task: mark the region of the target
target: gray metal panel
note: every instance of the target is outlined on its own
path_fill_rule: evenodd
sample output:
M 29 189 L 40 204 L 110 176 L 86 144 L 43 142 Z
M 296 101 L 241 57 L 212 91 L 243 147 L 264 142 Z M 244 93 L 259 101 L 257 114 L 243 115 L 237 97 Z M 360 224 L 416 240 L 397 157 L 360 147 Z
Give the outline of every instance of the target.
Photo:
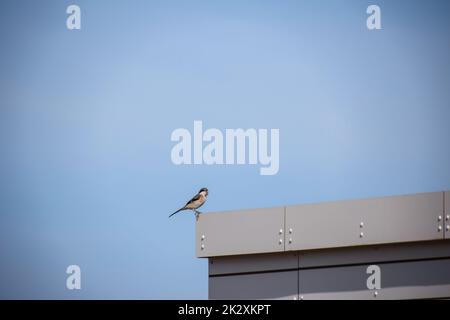
M 386 262 L 423 259 L 444 258 L 450 258 L 450 240 L 438 240 L 434 241 L 415 242 L 354 247 L 336 248 L 317 250 L 299 251 L 299 264 L 300 268 L 306 268 L 326 266 L 334 266 L 339 265 L 376 263 L 381 261 Z
M 446 191 L 448 192 L 445 192 L 445 198 L 444 202 L 445 206 L 445 237 L 446 239 L 450 239 L 450 191 Z
M 211 277 L 209 279 L 209 299 L 283 299 L 292 300 L 298 298 L 298 271 L 289 271 L 285 272 L 276 272 L 257 274 Z
M 298 253 L 282 253 L 249 255 L 229 256 L 209 258 L 209 275 L 231 274 L 236 273 L 242 273 L 266 271 L 271 271 L 291 269 L 298 269 Z
M 299 250 L 389 243 L 443 239 L 443 230 L 438 230 L 438 217 L 443 214 L 443 192 L 360 200 L 335 202 L 294 206 L 287 206 L 286 211 L 286 250 Z
M 203 257 L 231 255 L 261 253 L 266 252 L 277 252 L 284 251 L 284 207 L 278 208 L 271 208 L 229 212 L 206 214 L 199 217 L 196 227 L 196 253 L 198 257 Z
M 363 264 L 383 262 L 390 262 L 410 260 L 417 260 L 443 258 L 450 258 L 450 240 L 437 240 L 435 241 L 415 242 L 354 247 L 334 248 L 319 250 L 295 251 L 290 251 L 281 253 L 259 254 L 215 257 L 209 258 L 209 275 L 218 275 L 267 271 L 275 271 L 299 268 L 306 268 L 355 264 Z
M 363 290 L 355 291 L 337 292 L 315 293 L 301 295 L 301 300 L 396 300 L 401 299 L 405 300 L 410 299 L 450 299 L 450 285 L 434 285 L 432 286 L 415 286 L 401 287 L 387 288 L 377 291 L 377 296 L 373 290 Z
M 415 287 L 419 288 L 437 286 L 450 286 L 450 259 L 439 259 L 397 263 L 378 264 L 381 270 L 381 289 L 377 290 L 379 294 L 377 298 L 383 298 L 384 291 L 389 288 L 410 288 Z M 373 294 L 374 290 L 367 289 L 366 282 L 369 276 L 366 272 L 368 265 L 359 265 L 357 266 L 347 266 L 327 268 L 307 269 L 301 269 L 299 275 L 299 294 L 305 298 L 305 295 L 317 293 L 335 293 L 339 296 L 345 297 L 344 292 L 353 292 L 357 295 L 361 292 L 369 291 Z M 434 297 L 438 298 L 443 297 L 442 291 L 431 292 L 427 291 L 427 297 Z M 405 298 L 405 295 L 393 296 L 391 292 L 404 292 L 405 290 L 398 290 L 396 291 L 391 291 L 389 298 Z M 364 293 L 361 298 L 366 299 L 367 295 Z M 445 295 L 445 297 L 450 296 L 450 290 Z

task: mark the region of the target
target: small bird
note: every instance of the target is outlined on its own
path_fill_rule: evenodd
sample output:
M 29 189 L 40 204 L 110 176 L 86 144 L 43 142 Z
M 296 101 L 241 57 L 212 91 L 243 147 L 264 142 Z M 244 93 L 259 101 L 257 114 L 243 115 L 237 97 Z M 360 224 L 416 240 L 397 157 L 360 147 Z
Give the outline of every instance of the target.
M 196 210 L 201 207 L 205 202 L 207 198 L 208 194 L 208 189 L 206 188 L 202 188 L 198 193 L 198 194 L 194 196 L 191 200 L 187 202 L 185 206 L 179 209 L 170 215 L 169 218 L 176 214 L 177 213 L 184 210 L 192 210 L 196 213 L 195 214 L 197 221 L 200 213 L 201 214 L 202 213 Z

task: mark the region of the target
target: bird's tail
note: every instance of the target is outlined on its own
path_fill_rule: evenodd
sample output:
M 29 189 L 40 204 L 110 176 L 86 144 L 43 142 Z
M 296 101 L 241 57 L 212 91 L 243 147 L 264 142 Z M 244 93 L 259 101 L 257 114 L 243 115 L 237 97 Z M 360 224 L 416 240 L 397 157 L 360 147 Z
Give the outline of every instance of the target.
M 170 215 L 169 214 L 169 218 L 181 211 L 186 210 L 188 210 L 184 207 L 183 207 L 179 209 Z

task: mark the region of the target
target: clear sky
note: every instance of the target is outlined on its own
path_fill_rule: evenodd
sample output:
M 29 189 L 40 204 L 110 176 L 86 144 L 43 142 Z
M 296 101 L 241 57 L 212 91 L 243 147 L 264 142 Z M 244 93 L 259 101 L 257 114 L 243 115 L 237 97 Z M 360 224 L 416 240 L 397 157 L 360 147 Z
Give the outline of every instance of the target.
M 8 0 L 0 3 L 0 298 L 102 298 L 207 299 L 207 261 L 195 257 L 194 237 L 195 220 L 192 214 L 180 214 L 169 220 L 168 216 L 204 186 L 210 188 L 209 200 L 201 211 L 208 212 L 446 190 L 450 190 L 450 1 L 337 1 L 174 1 L 104 0 L 38 1 Z M 202 120 L 205 128 L 276 128 L 280 130 L 280 171 L 274 176 L 260 176 L 258 166 L 175 166 L 171 160 L 171 132 L 179 127 L 193 130 L 193 120 Z M 66 27 L 66 7 L 72 3 L 82 7 L 81 30 L 69 31 Z M 78 264 L 82 271 L 82 290 L 66 290 L 66 266 Z M 366 8 L 371 3 L 381 7 L 382 30 L 369 31 L 366 26 Z

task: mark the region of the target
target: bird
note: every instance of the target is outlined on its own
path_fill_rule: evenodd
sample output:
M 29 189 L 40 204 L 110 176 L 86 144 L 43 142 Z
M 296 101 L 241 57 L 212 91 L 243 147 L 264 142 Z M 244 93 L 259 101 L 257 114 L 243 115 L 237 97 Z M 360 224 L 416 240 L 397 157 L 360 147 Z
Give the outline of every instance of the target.
M 169 214 L 169 218 L 178 213 L 185 210 L 190 210 L 194 211 L 196 219 L 198 220 L 200 212 L 197 209 L 201 207 L 206 201 L 208 194 L 208 189 L 206 188 L 201 188 L 197 194 L 190 200 L 186 203 L 187 204 L 170 215 Z

